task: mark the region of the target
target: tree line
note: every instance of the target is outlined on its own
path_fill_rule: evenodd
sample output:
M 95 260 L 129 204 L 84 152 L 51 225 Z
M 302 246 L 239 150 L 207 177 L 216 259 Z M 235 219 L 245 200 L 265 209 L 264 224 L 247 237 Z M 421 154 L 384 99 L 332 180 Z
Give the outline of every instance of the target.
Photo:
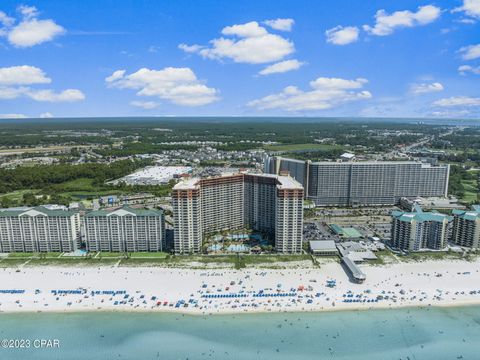
M 72 180 L 82 178 L 93 179 L 92 184 L 102 186 L 105 181 L 122 177 L 132 172 L 141 167 L 149 165 L 152 161 L 148 160 L 124 160 L 113 162 L 108 164 L 98 163 L 87 163 L 75 165 L 71 164 L 47 165 L 41 165 L 29 167 L 18 167 L 11 169 L 0 169 L 0 193 L 8 193 L 16 190 L 31 189 L 42 189 L 47 188 L 52 185 L 59 184 Z

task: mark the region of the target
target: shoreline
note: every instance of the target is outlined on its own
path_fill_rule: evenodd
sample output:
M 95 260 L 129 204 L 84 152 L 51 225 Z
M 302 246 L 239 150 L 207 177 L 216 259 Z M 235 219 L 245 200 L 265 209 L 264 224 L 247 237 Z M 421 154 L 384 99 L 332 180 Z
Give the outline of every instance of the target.
M 48 314 L 57 315 L 66 314 L 70 315 L 90 313 L 131 314 L 160 314 L 183 315 L 196 317 L 217 316 L 245 315 L 266 314 L 287 314 L 323 313 L 346 312 L 359 312 L 383 310 L 392 310 L 413 309 L 422 310 L 444 308 L 459 308 L 480 307 L 480 300 L 475 302 L 443 303 L 424 305 L 419 305 L 409 304 L 393 306 L 357 307 L 353 307 L 349 308 L 345 307 L 333 307 L 326 309 L 290 310 L 280 310 L 276 311 L 262 310 L 255 310 L 239 312 L 231 311 L 233 312 L 225 311 L 214 313 L 201 313 L 187 310 L 145 309 L 79 309 L 53 310 L 26 310 L 0 311 L 0 317 L 3 315 L 16 315 L 23 314 L 27 315 L 36 314 Z
M 19 313 L 75 313 L 98 312 L 165 313 L 200 316 L 269 313 L 285 313 L 384 310 L 388 309 L 473 306 L 480 305 L 480 261 L 442 260 L 382 265 L 359 265 L 368 277 L 364 284 L 351 283 L 340 264 L 332 262 L 324 264 L 319 268 L 298 268 L 275 270 L 249 268 L 241 270 L 223 269 L 200 270 L 171 268 L 127 267 L 71 268 L 57 267 L 29 267 L 0 270 L 0 290 L 15 289 L 25 291 L 20 294 L 0 293 L 0 314 Z M 333 281 L 335 286 L 327 286 Z

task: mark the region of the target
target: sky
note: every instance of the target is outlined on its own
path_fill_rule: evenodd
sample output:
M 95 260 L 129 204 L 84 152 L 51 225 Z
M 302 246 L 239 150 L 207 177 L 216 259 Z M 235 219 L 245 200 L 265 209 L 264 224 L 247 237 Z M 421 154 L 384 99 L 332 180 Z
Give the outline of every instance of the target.
M 0 5 L 0 118 L 154 116 L 274 116 L 480 118 L 480 0 L 423 1 L 291 0 L 254 1 L 120 0 L 19 1 L 1 0 Z

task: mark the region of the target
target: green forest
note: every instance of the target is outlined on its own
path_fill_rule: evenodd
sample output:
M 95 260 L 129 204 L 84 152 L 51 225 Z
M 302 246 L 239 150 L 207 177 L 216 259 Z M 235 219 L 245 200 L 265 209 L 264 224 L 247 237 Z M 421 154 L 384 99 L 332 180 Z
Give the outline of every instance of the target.
M 11 169 L 0 169 L 0 194 L 4 194 L 0 199 L 0 206 L 5 207 L 20 205 L 39 205 L 46 202 L 53 203 L 67 204 L 73 200 L 71 194 L 80 193 L 86 197 L 111 193 L 131 193 L 141 191 L 151 191 L 155 193 L 164 194 L 169 192 L 171 185 L 142 187 L 141 190 L 136 187 L 123 184 L 115 185 L 106 184 L 107 181 L 122 177 L 150 164 L 151 160 L 120 160 L 109 164 L 89 163 L 74 165 L 70 164 L 48 165 L 43 165 L 28 167 L 18 167 Z M 14 197 L 7 194 L 21 194 Z

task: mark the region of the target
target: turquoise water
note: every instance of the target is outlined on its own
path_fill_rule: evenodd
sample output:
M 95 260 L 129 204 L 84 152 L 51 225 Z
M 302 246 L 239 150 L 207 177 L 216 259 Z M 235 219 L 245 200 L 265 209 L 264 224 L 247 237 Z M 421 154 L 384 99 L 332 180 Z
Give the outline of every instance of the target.
M 151 313 L 23 314 L 0 314 L 0 339 L 59 339 L 60 349 L 0 349 L 0 360 L 80 359 L 91 360 L 130 359 L 134 360 L 159 359 L 277 359 L 293 360 L 312 359 L 436 359 L 480 359 L 480 306 L 458 308 L 382 310 L 354 312 L 268 314 L 211 316 L 207 317 Z

